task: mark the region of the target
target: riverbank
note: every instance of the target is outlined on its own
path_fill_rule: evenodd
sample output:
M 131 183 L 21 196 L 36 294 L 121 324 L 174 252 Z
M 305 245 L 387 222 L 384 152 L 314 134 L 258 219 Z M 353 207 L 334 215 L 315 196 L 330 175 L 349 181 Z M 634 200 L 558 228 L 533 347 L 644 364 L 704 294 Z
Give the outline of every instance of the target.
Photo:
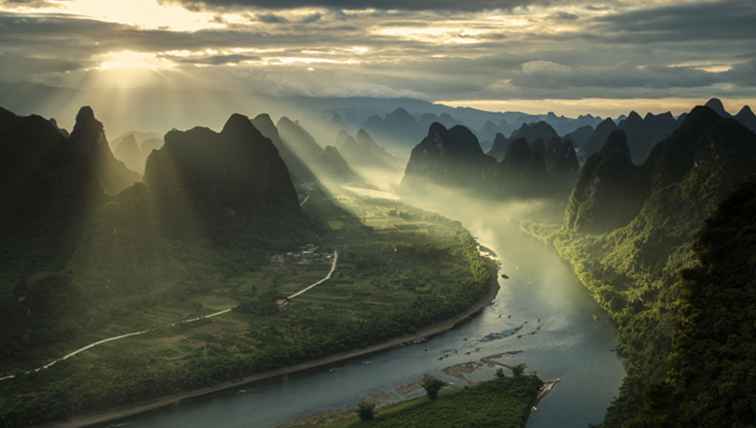
M 81 416 L 64 421 L 39 426 L 46 428 L 68 428 L 92 426 L 149 412 L 173 406 L 183 401 L 206 396 L 242 386 L 321 368 L 403 346 L 422 342 L 451 330 L 463 323 L 473 318 L 487 307 L 495 297 L 499 289 L 496 275 L 492 275 L 487 293 L 473 306 L 461 314 L 451 319 L 428 326 L 413 334 L 401 336 L 375 345 L 356 350 L 344 352 L 288 367 L 266 371 L 252 375 L 233 381 L 225 382 L 218 385 L 172 395 L 145 403 L 96 414 Z
M 463 387 L 450 387 L 435 400 L 430 400 L 425 396 L 389 405 L 378 409 L 373 421 L 359 421 L 355 411 L 346 411 L 335 414 L 328 414 L 304 419 L 285 428 L 344 428 L 383 427 L 387 428 L 428 426 L 436 428 L 449 428 L 462 426 L 489 427 L 525 427 L 532 410 L 537 403 L 539 392 L 543 387 L 543 382 L 535 376 L 503 376 L 471 386 Z

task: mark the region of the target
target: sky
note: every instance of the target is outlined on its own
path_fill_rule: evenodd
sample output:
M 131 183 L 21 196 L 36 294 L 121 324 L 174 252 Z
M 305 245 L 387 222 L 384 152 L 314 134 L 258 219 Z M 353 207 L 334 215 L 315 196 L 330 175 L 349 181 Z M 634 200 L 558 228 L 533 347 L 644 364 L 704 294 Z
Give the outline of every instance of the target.
M 499 111 L 510 110 L 543 113 L 616 115 L 630 110 L 682 112 L 712 96 L 721 97 L 732 111 L 756 101 L 756 1 L 752 0 L 434 0 L 0 0 L 0 82 L 29 82 L 66 87 L 116 87 L 124 89 L 161 85 L 246 91 L 269 96 L 403 96 Z

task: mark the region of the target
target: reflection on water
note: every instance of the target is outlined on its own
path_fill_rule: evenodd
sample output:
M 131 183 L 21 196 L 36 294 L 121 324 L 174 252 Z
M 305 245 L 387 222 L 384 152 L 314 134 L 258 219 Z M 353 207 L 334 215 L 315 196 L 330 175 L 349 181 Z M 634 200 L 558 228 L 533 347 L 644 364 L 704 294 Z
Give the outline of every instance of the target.
M 600 422 L 611 399 L 617 394 L 624 371 L 615 351 L 616 338 L 614 329 L 606 316 L 578 283 L 568 267 L 542 245 L 521 235 L 517 226 L 492 212 L 484 216 L 466 216 L 464 212 L 445 212 L 441 213 L 461 220 L 484 244 L 498 253 L 503 271 L 511 279 L 500 279 L 501 289 L 494 302 L 477 317 L 459 328 L 426 342 L 382 353 L 336 367 L 293 376 L 261 385 L 250 386 L 211 397 L 184 403 L 171 409 L 134 418 L 124 422 L 133 427 L 208 427 L 223 428 L 274 427 L 296 417 L 333 409 L 352 407 L 361 399 L 370 396 L 386 400 L 402 399 L 420 393 L 410 385 L 427 372 L 454 382 L 446 368 L 501 353 L 500 362 L 513 365 L 523 362 L 543 379 L 561 378 L 559 385 L 540 405 L 529 421 L 528 427 L 585 427 L 590 423 Z M 470 380 L 476 374 L 465 374 Z

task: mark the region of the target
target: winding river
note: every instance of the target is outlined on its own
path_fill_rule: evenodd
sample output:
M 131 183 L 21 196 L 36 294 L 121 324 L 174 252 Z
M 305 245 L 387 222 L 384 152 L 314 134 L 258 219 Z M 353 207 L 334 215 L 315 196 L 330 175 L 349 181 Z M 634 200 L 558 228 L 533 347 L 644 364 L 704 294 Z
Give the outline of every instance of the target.
M 561 378 L 561 382 L 540 404 L 529 420 L 528 428 L 585 428 L 587 424 L 600 422 L 612 398 L 617 394 L 624 372 L 621 362 L 614 350 L 617 344 L 615 330 L 607 317 L 579 284 L 569 268 L 550 251 L 537 242 L 523 237 L 516 224 L 493 214 L 466 218 L 462 213 L 443 212 L 451 217 L 459 219 L 487 246 L 497 253 L 504 273 L 511 278 L 499 280 L 501 288 L 493 303 L 478 316 L 458 328 L 424 343 L 412 345 L 342 364 L 330 369 L 322 369 L 263 384 L 253 385 L 182 403 L 171 408 L 104 425 L 111 427 L 258 428 L 275 427 L 295 418 L 325 411 L 352 407 L 359 400 L 369 396 L 398 400 L 419 392 L 400 386 L 410 384 L 426 373 L 431 373 L 451 381 L 460 381 L 442 372 L 444 368 L 495 354 L 510 353 L 500 361 L 510 364 L 525 363 L 543 379 Z

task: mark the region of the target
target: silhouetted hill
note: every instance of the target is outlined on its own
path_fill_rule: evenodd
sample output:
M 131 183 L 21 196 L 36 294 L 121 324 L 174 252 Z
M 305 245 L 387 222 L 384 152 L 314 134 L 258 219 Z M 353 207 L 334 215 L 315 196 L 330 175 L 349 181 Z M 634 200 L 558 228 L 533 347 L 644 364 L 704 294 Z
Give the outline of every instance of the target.
M 607 118 L 599 124 L 587 142 L 583 145 L 579 147 L 578 155 L 580 159 L 586 160 L 594 154 L 599 152 L 607 140 L 609 136 L 617 127 L 613 119 Z
M 317 179 L 312 171 L 302 159 L 282 139 L 276 127 L 268 114 L 258 114 L 252 121 L 253 125 L 266 137 L 274 144 L 287 167 L 291 175 L 292 181 L 296 184 L 300 184 L 316 182 Z
M 721 100 L 717 98 L 711 98 L 705 103 L 705 107 L 707 107 L 722 117 L 730 117 L 730 114 L 726 110 Z
M 639 169 L 632 162 L 625 132 L 621 130 L 613 130 L 606 143 L 598 153 L 590 157 L 583 167 L 574 190 L 571 195 L 565 212 L 565 226 L 571 230 L 587 233 L 603 233 L 628 223 L 638 212 L 646 192 L 646 185 Z
M 234 114 L 228 120 L 220 133 L 199 127 L 186 131 L 173 130 L 166 134 L 164 146 L 149 156 L 145 173 L 145 180 L 155 197 L 161 217 L 161 224 L 165 231 L 186 234 L 209 232 L 234 226 L 242 226 L 276 218 L 282 221 L 287 217 L 296 217 L 300 213 L 297 196 L 290 178 L 288 170 L 272 142 L 258 131 L 246 116 Z
M 499 161 L 501 161 L 505 158 L 509 148 L 511 142 L 510 139 L 505 136 L 501 133 L 497 133 L 493 141 L 493 145 L 488 153 L 488 155 L 494 158 Z
M 20 117 L 7 110 L 0 109 L 0 165 L 6 177 L 0 184 L 8 209 L 2 211 L 3 226 L 22 234 L 30 228 L 37 228 L 38 233 L 45 229 L 60 232 L 78 217 L 84 217 L 96 203 L 104 199 L 107 193 L 116 193 L 139 180 L 139 176 L 125 167 L 122 162 L 117 161 L 111 152 L 102 125 L 95 117 L 91 108 L 83 107 L 78 113 L 73 131 L 70 135 L 58 128 L 54 120 L 48 120 L 36 115 Z
M 448 129 L 439 123 L 435 123 L 429 127 L 428 135 L 412 151 L 401 185 L 403 191 L 417 191 L 431 184 L 439 186 L 466 189 L 471 191 L 484 190 L 491 173 L 495 160 L 485 155 L 481 149 L 476 136 L 466 128 L 462 126 L 458 126 Z
M 544 142 L 559 138 L 559 136 L 555 130 L 547 123 L 542 121 L 524 124 L 510 136 L 510 140 L 524 139 L 531 144 L 539 140 Z
M 402 187 L 405 192 L 417 191 L 430 184 L 447 188 L 452 188 L 494 199 L 504 197 L 535 197 L 552 196 L 569 190 L 576 175 L 578 167 L 577 159 L 571 143 L 562 141 L 558 136 L 545 143 L 540 138 L 531 143 L 521 137 L 511 142 L 502 136 L 497 139 L 496 150 L 504 146 L 506 153 L 500 163 L 492 156 L 483 154 L 476 136 L 465 127 L 459 125 L 449 129 L 436 122 L 430 127 L 428 135 L 413 151 L 406 169 Z M 536 129 L 531 126 L 524 126 L 523 129 Z M 535 136 L 544 135 L 534 131 Z
M 354 137 L 353 137 L 343 130 L 339 133 L 337 146 L 338 150 L 350 164 L 358 168 L 396 170 L 399 165 L 399 160 L 390 155 L 385 149 L 375 142 L 365 129 L 360 129 Z
M 543 151 L 536 150 L 525 138 L 517 138 L 509 143 L 506 155 L 499 165 L 500 185 L 506 188 L 508 193 L 517 196 L 540 195 L 548 185 L 546 165 Z
M 550 175 L 560 181 L 565 180 L 570 185 L 573 178 L 574 179 L 580 167 L 574 146 L 570 139 L 553 138 L 546 142 L 544 158 L 547 172 Z
M 114 154 L 119 160 L 123 161 L 128 168 L 134 171 L 140 172 L 144 170 L 147 155 L 143 153 L 133 134 L 129 134 L 119 141 L 112 144 L 115 146 Z
M 587 146 L 594 132 L 594 128 L 591 126 L 583 126 L 570 133 L 566 134 L 563 139 L 572 141 L 573 145 L 578 153 L 585 147 Z
M 741 124 L 756 134 L 756 117 L 750 107 L 746 105 L 742 108 L 734 118 Z
M 282 140 L 315 174 L 319 178 L 324 178 L 344 182 L 360 180 L 359 176 L 352 170 L 335 147 L 321 148 L 312 135 L 298 123 L 286 117 L 282 117 L 277 124 L 277 128 Z
M 636 112 L 632 112 L 625 120 L 621 122 L 619 127 L 626 132 L 631 153 L 634 163 L 639 164 L 645 161 L 653 147 L 660 141 L 671 134 L 677 128 L 678 123 L 672 114 L 668 112 L 660 115 L 655 115 L 648 113 L 643 119 Z

